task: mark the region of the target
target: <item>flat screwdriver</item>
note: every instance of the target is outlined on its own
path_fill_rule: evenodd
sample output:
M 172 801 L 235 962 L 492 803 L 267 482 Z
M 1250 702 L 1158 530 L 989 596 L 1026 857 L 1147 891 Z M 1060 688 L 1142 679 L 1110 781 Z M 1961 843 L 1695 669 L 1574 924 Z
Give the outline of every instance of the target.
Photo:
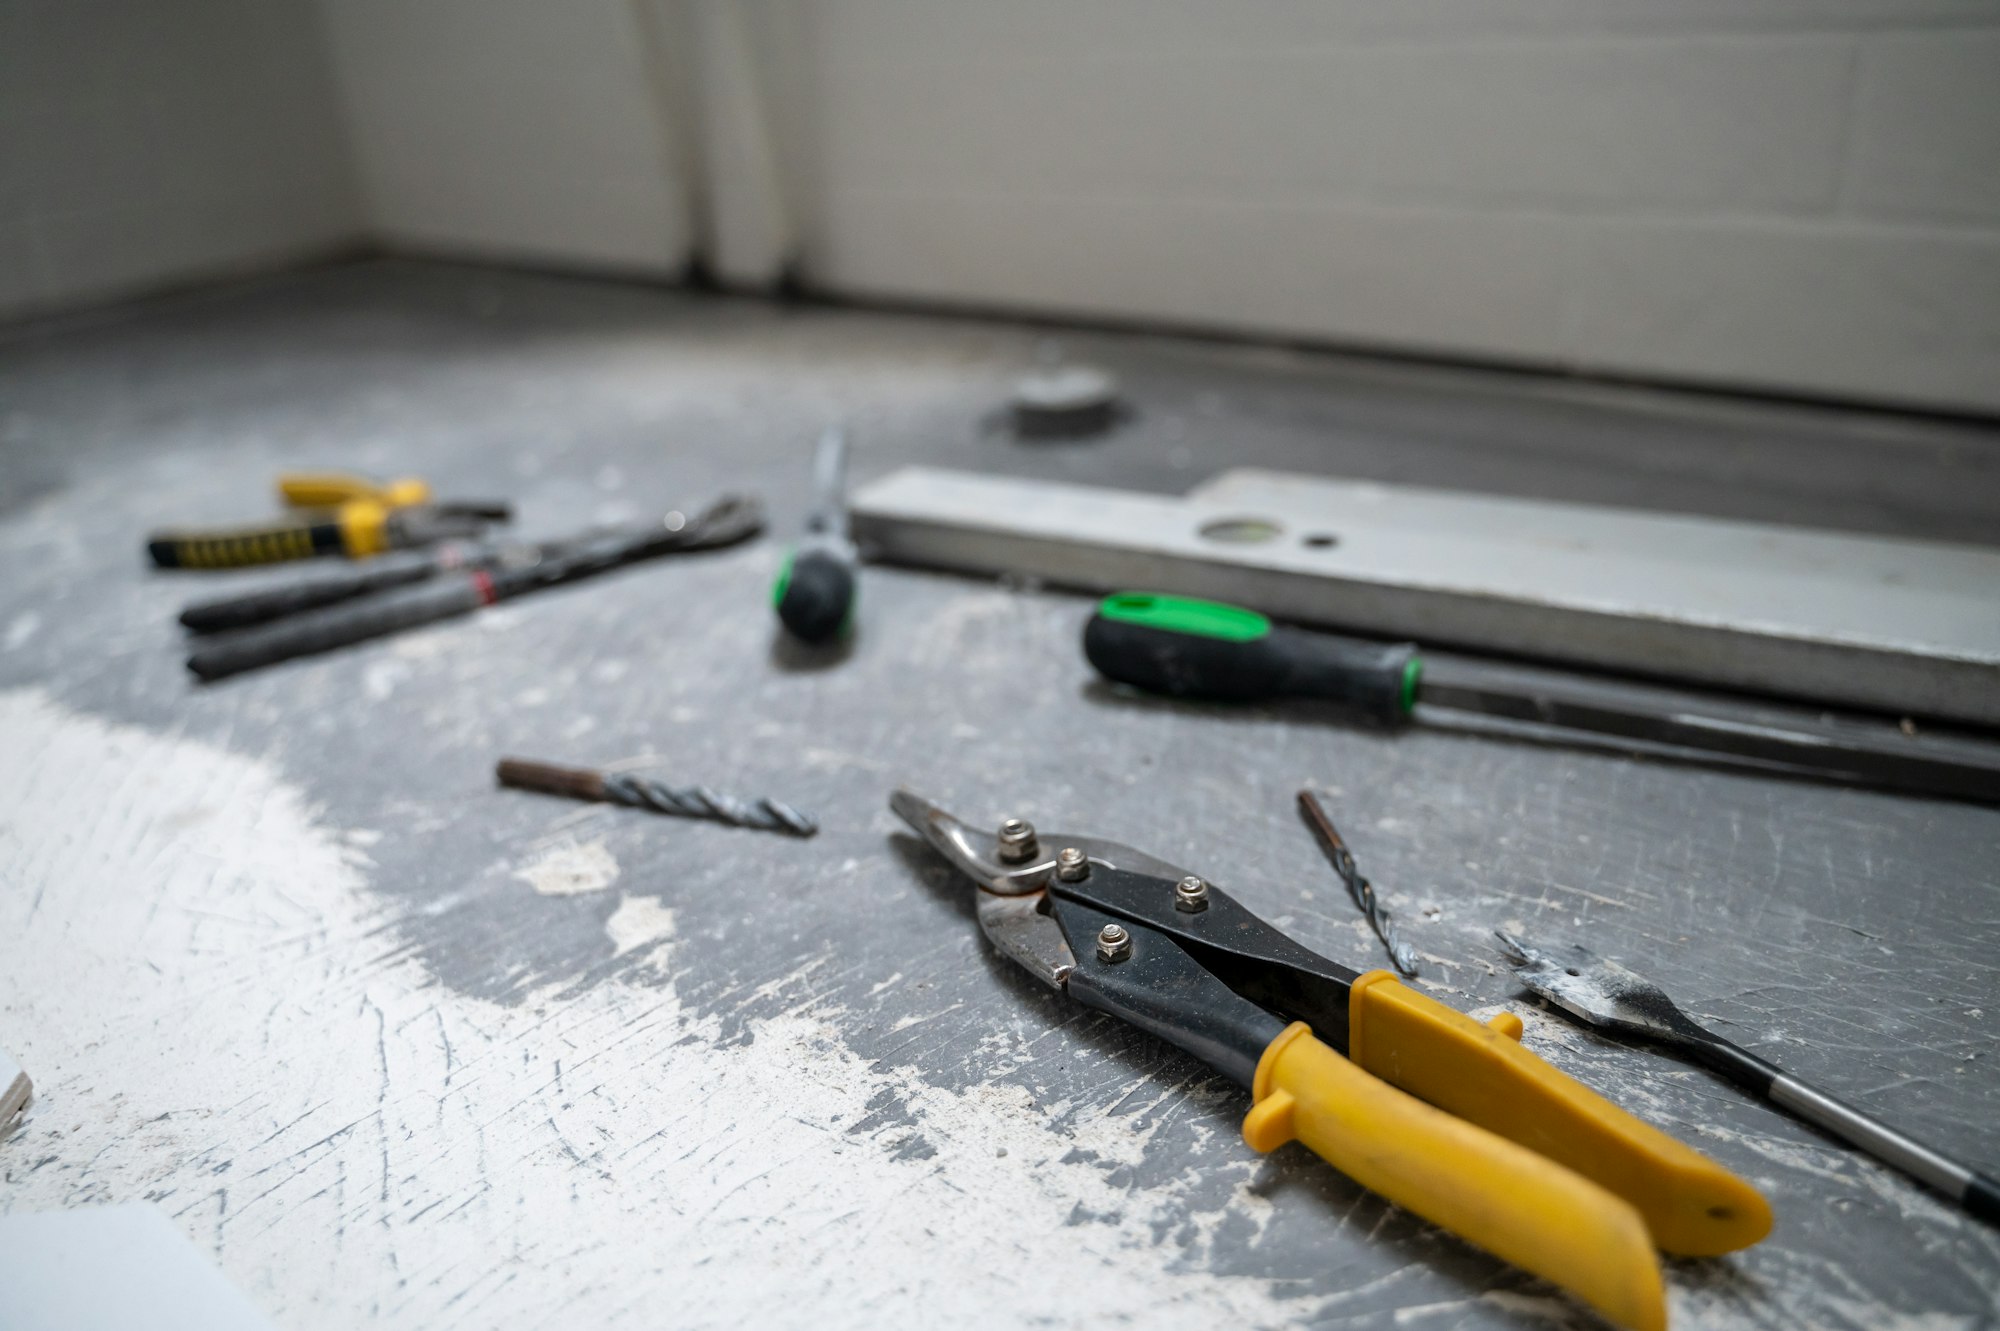
M 1426 661 L 1412 643 L 1384 643 L 1276 625 L 1257 611 L 1221 603 L 1156 593 L 1124 592 L 1103 599 L 1086 627 L 1082 644 L 1089 662 L 1106 678 L 1157 694 L 1220 701 L 1251 701 L 1284 697 L 1319 698 L 1378 725 L 1397 727 L 1413 721 L 1462 728 L 1473 717 L 1482 733 L 1579 743 L 1647 756 L 1715 764 L 1993 804 L 2000 803 L 2000 745 L 1946 737 L 1912 735 L 1894 727 L 1714 698 L 1697 704 L 1670 690 L 1621 681 L 1601 681 L 1465 660 Z

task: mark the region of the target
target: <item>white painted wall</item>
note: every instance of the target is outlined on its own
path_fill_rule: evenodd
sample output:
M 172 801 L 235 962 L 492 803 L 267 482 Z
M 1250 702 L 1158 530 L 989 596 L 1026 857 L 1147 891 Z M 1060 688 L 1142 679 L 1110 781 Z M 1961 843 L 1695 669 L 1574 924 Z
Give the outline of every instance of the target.
M 795 260 L 809 283 L 835 293 L 1110 317 L 1681 380 L 2000 412 L 2000 2 L 1989 0 L 1297 0 L 420 0 L 0 0 L 0 314 L 367 238 L 408 249 L 563 263 L 671 277 L 698 248 L 728 281 L 757 286 Z
M 810 35 L 809 193 L 806 271 L 843 292 L 1080 312 L 1710 382 L 1993 410 L 2000 407 L 2000 5 L 1954 0 L 1411 0 L 1397 5 L 1329 0 L 1021 0 L 975 6 L 907 0 L 816 0 L 804 5 Z
M 328 252 L 355 239 L 360 219 L 312 0 L 0 0 L 0 317 L 115 297 L 169 284 L 281 265 Z
M 322 0 L 321 7 L 360 179 L 367 230 L 390 246 L 500 258 L 558 262 L 645 273 L 678 274 L 688 258 L 691 229 L 679 146 L 666 131 L 676 96 L 649 13 L 628 0 Z

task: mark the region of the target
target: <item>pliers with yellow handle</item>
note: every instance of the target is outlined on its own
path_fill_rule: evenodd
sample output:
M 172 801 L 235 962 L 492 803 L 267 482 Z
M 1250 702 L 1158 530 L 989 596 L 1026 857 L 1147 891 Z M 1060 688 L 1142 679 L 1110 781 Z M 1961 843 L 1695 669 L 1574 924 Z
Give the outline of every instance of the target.
M 1020 818 L 977 829 L 909 790 L 896 790 L 890 807 L 975 884 L 980 928 L 999 951 L 1084 1005 L 1116 1015 L 1174 1044 L 1251 1090 L 1253 1104 L 1242 1127 L 1249 1146 L 1267 1152 L 1295 1138 L 1354 1180 L 1503 1259 L 1564 1287 L 1616 1324 L 1644 1331 L 1664 1329 L 1667 1309 L 1656 1248 L 1679 1255 L 1715 1255 L 1750 1246 L 1773 1224 L 1769 1205 L 1753 1187 L 1711 1160 L 1615 1106 L 1522 1047 L 1520 1021 L 1507 1013 L 1485 1026 L 1403 984 L 1388 970 L 1359 974 L 1308 950 L 1199 876 L 1123 845 L 1092 837 L 1041 834 Z
M 511 506 L 496 502 L 434 502 L 428 484 L 414 477 L 385 482 L 346 473 L 292 473 L 279 477 L 279 494 L 292 512 L 271 522 L 226 528 L 184 529 L 155 533 L 147 546 L 153 561 L 161 567 L 230 568 L 330 555 L 363 558 L 390 550 L 479 536 L 488 523 L 508 520 Z

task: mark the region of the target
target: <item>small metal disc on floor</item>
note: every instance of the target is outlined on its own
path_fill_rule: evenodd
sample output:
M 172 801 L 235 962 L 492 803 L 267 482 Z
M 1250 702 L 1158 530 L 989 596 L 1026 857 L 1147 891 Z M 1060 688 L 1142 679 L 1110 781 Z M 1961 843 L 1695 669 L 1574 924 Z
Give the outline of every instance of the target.
M 1045 438 L 1082 438 L 1102 433 L 1114 426 L 1121 414 L 1120 386 L 1111 372 L 1091 366 L 1067 365 L 1039 369 L 1018 380 L 1009 400 L 1015 431 L 1020 437 Z

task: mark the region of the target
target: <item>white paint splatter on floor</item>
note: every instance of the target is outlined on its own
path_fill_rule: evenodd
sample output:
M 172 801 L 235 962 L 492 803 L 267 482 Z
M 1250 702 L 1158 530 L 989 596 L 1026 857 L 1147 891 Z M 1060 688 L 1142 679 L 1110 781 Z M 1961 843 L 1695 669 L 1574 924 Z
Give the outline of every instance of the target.
M 612 886 L 619 878 L 619 865 L 602 840 L 581 841 L 565 839 L 543 847 L 513 875 L 527 883 L 538 893 L 551 896 L 570 895 L 600 891 Z
M 363 690 L 371 701 L 383 701 L 392 696 L 399 685 L 409 678 L 412 668 L 406 660 L 392 656 L 373 659 L 367 662 L 362 669 Z
M 1038 1105 L 1016 1085 L 940 1090 L 909 1069 L 863 1062 L 809 1003 L 720 1047 L 718 1023 L 683 1010 L 672 989 L 605 982 L 574 998 L 503 1007 L 443 990 L 411 956 L 383 943 L 387 917 L 350 845 L 268 764 L 71 713 L 36 693 L 1 693 L 0 846 L 10 885 L 0 896 L 0 1000 L 9 1039 L 39 1086 L 26 1122 L 0 1148 L 16 1183 L 0 1196 L 4 1210 L 153 1197 L 287 1331 L 353 1327 L 810 1326 L 1079 1324 L 1128 1318 L 1141 1287 L 1147 1327 L 1263 1326 L 1311 1314 L 1309 1300 L 1277 1301 L 1263 1281 L 1216 1276 L 1163 1260 L 1153 1226 L 1175 1199 L 1172 1188 L 1135 1192 L 1114 1181 L 1148 1142 L 1132 1116 L 1076 1115 L 1059 1134 L 1047 1126 L 1066 1106 Z M 607 926 L 617 947 L 674 947 L 669 910 L 628 897 Z M 905 1106 L 909 1121 L 874 1136 L 851 1132 L 885 1091 Z M 616 872 L 607 855 L 578 846 L 558 857 L 567 883 Z M 1192 1218 L 1205 1244 L 1228 1211 Z M 1238 1206 L 1256 1223 L 1269 1204 L 1239 1192 Z
M 618 908 L 606 922 L 606 932 L 614 945 L 615 955 L 623 955 L 650 944 L 662 943 L 672 938 L 676 932 L 675 914 L 655 899 L 645 897 L 627 896 L 622 899 Z

